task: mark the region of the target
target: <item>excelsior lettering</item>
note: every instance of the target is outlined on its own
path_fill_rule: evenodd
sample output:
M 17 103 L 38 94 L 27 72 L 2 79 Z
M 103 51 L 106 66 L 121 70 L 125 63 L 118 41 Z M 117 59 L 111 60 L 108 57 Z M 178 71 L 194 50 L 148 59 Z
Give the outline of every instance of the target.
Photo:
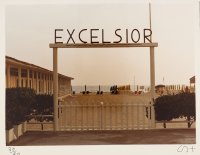
M 54 36 L 54 42 L 56 43 L 77 44 L 75 43 L 92 44 L 97 44 L 101 43 L 105 44 L 114 43 L 151 43 L 151 39 L 152 33 L 151 29 L 143 29 L 143 31 L 139 31 L 138 29 L 131 29 L 133 30 L 125 29 L 120 29 L 120 28 L 113 31 L 113 35 L 112 36 L 109 32 L 109 35 L 104 32 L 107 32 L 103 29 L 98 29 L 94 28 L 96 29 L 83 29 L 79 30 L 71 29 L 73 30 L 65 29 L 55 29 Z M 107 39 L 110 38 L 108 37 L 113 38 L 113 40 Z

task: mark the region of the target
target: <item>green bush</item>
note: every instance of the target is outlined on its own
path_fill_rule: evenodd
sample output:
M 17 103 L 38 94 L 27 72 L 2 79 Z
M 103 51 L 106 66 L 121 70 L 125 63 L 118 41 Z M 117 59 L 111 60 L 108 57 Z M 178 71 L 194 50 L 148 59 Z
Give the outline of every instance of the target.
M 173 95 L 168 95 L 162 96 L 156 99 L 154 104 L 156 120 L 159 121 L 164 121 L 169 121 L 173 119 L 180 118 L 184 117 L 189 121 L 196 118 L 195 111 L 195 94 L 193 93 L 179 93 L 181 94 Z M 191 125 L 191 123 L 188 123 L 188 129 Z M 165 122 L 164 122 L 164 126 L 166 129 L 166 125 Z
M 6 88 L 6 128 L 7 130 L 11 128 L 15 125 L 17 125 L 25 121 L 26 119 L 26 115 L 30 114 L 31 110 L 32 112 L 32 107 L 34 103 L 35 97 L 35 93 L 33 89 L 27 88 Z

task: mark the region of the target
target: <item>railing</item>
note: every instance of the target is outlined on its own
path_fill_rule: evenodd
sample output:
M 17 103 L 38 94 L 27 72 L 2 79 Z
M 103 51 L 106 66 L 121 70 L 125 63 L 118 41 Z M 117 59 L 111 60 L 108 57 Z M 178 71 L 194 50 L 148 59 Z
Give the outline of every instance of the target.
M 195 128 L 196 124 L 195 125 L 196 121 L 194 120 L 189 120 L 191 121 L 185 120 L 173 120 L 171 121 L 156 121 L 156 128 Z
M 36 117 L 37 118 L 49 118 L 47 117 L 53 118 L 53 115 L 29 115 L 27 116 L 30 120 L 31 117 L 31 119 L 27 124 L 26 130 L 29 131 L 53 131 L 53 121 L 45 122 L 37 121 Z M 195 120 L 185 121 L 187 120 L 182 120 L 178 121 L 156 121 L 156 128 L 158 129 L 162 129 L 164 128 L 163 123 L 166 123 L 166 128 L 187 128 L 187 123 L 192 123 L 192 124 L 191 128 L 195 128 Z M 111 128 L 112 126 L 106 130 L 116 130 L 116 127 L 118 130 L 122 129 L 122 127 L 118 126 L 118 128 L 115 126 L 112 127 L 114 128 Z M 97 127 L 93 127 L 94 131 L 96 128 L 96 130 L 101 129 L 101 130 L 104 128 L 100 128 L 100 126 L 103 127 L 103 122 L 101 122 L 101 124 L 98 129 Z M 67 130 L 73 130 L 78 129 L 78 127 L 77 125 L 74 129 L 69 127 L 68 126 Z M 86 130 L 87 125 L 84 127 L 78 130 Z M 131 121 L 129 120 L 133 118 L 128 118 L 128 121 Z M 65 130 L 62 126 L 61 130 Z M 135 128 L 128 128 L 131 129 L 137 129 Z M 63 110 L 62 114 L 64 112 Z M 134 122 L 137 123 L 137 122 L 138 121 Z M 123 126 L 125 127 L 125 125 Z M 143 129 L 142 127 L 141 129 Z M 89 130 L 91 130 L 90 128 Z M 67 117 L 67 114 L 66 115 Z M 61 115 L 60 116 L 61 118 Z M 125 129 L 127 128 L 124 128 Z
M 77 102 L 69 102 L 63 101 L 65 102 L 60 102 L 58 115 L 59 119 L 59 128 L 61 131 L 72 130 L 124 130 L 143 129 L 147 129 L 151 128 L 150 111 L 150 109 L 151 105 L 141 104 L 129 104 L 131 103 L 123 104 L 125 103 L 117 104 L 113 104 L 105 102 L 90 102 L 90 104 L 86 103 L 81 104 Z

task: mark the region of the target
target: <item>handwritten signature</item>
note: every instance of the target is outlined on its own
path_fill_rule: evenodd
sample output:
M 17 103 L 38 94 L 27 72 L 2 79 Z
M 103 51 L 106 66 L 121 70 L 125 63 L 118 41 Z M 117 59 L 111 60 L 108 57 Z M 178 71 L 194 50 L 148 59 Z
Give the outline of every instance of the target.
M 20 155 L 20 152 L 16 152 L 18 151 L 13 147 L 8 147 L 8 149 L 10 153 L 10 154 L 15 155 Z
M 177 148 L 177 152 L 187 152 L 185 153 L 190 152 L 194 152 L 196 148 L 193 146 L 181 145 Z

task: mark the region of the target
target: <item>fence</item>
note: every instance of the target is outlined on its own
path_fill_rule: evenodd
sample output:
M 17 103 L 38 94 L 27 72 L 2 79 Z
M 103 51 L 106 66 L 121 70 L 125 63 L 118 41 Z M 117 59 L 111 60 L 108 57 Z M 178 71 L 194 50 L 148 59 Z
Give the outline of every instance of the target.
M 127 103 L 113 104 L 106 102 L 98 102 L 82 103 L 69 101 L 69 102 L 64 101 L 59 103 L 58 114 L 59 129 L 60 131 L 73 130 L 124 130 L 143 129 L 147 129 L 151 128 L 151 124 L 150 115 L 151 110 L 150 109 L 151 105 L 141 104 L 133 104 Z
M 126 120 L 128 120 L 129 124 L 127 129 L 126 121 L 124 121 L 124 125 L 122 129 L 122 126 L 115 126 L 114 127 L 115 123 L 111 122 L 109 127 L 109 124 L 106 129 L 109 130 L 125 130 L 130 129 L 130 130 L 151 128 L 151 124 L 150 120 L 147 119 L 147 115 L 149 119 L 150 111 L 149 106 L 145 106 L 145 121 L 143 122 L 141 116 L 139 116 L 139 119 L 133 118 L 130 117 L 134 114 L 129 114 L 125 117 L 131 116 Z M 27 122 L 26 129 L 28 131 L 53 131 L 53 121 L 39 121 L 41 119 L 47 118 L 52 118 L 53 120 L 53 115 L 28 115 L 27 118 L 31 118 L 31 120 Z M 188 128 L 188 123 L 192 123 L 192 124 L 191 128 L 195 128 L 196 125 L 195 120 L 192 120 L 188 121 L 180 118 L 180 119 L 170 121 L 156 121 L 156 128 L 159 129 L 163 129 L 164 127 L 164 122 L 166 123 L 166 128 Z M 64 123 L 67 123 L 66 120 L 69 121 L 71 120 L 67 119 L 64 121 L 60 122 L 61 128 L 59 129 L 63 131 L 67 130 L 104 130 L 102 121 L 95 124 L 99 124 L 95 127 L 94 125 L 91 129 L 86 124 L 85 127 L 78 126 L 78 124 L 74 126 L 76 127 L 65 126 Z M 74 106 L 70 105 L 67 106 L 63 105 L 59 107 L 59 119 L 60 121 L 64 119 L 64 109 L 69 108 L 69 110 L 73 107 L 74 109 Z M 128 112 L 132 112 L 133 108 L 138 108 L 142 109 L 142 105 L 133 105 L 127 104 L 127 107 L 132 108 L 128 110 Z M 120 108 L 119 104 L 114 106 L 112 106 L 112 113 L 114 109 Z M 102 115 L 103 113 L 103 107 L 104 109 L 108 106 L 99 106 L 99 104 L 97 108 L 101 109 L 102 107 Z M 80 105 L 75 108 L 87 108 L 86 105 L 82 105 L 84 106 L 82 107 Z M 137 124 L 139 121 L 140 119 L 144 124 L 141 123 Z M 70 114 L 65 114 L 65 116 L 72 115 L 72 114 L 68 113 Z M 76 122 L 74 117 L 74 119 L 72 119 L 71 124 L 74 120 Z M 95 108 L 94 106 L 90 106 L 90 108 Z M 116 112 L 115 116 L 116 116 L 118 116 Z M 85 123 L 81 123 L 82 126 Z M 119 119 L 116 117 L 115 120 Z M 37 118 L 41 118 L 38 120 L 37 119 Z M 114 118 L 110 119 L 114 120 Z M 134 116 L 137 115 L 136 113 Z M 95 119 L 92 120 L 95 121 Z M 83 115 L 85 114 L 80 114 Z

